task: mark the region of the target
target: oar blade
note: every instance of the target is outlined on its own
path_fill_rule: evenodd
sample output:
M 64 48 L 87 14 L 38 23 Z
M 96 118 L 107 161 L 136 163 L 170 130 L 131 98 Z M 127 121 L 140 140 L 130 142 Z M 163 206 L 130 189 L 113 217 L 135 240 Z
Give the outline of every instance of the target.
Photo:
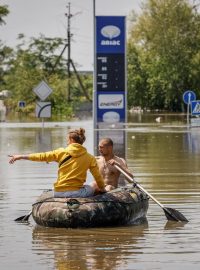
M 29 214 L 19 217 L 13 221 L 20 222 L 27 222 L 29 218 L 32 213 L 31 211 Z
M 26 215 L 19 217 L 13 221 L 19 222 L 21 222 L 25 221 L 26 217 Z
M 172 208 L 168 208 L 164 207 L 163 209 L 168 220 L 175 221 L 185 222 L 189 222 L 185 216 L 177 210 Z

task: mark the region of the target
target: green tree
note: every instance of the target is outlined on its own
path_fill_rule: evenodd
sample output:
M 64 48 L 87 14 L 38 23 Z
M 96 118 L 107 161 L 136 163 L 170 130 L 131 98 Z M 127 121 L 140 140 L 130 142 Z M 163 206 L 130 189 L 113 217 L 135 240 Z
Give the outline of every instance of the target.
M 134 106 L 139 106 L 143 108 L 147 106 L 148 106 L 148 93 L 146 85 L 147 83 L 147 75 L 145 74 L 145 70 L 142 66 L 140 61 L 140 57 L 138 51 L 135 46 L 134 43 L 129 42 L 128 45 L 128 61 L 127 66 L 128 72 L 128 107 L 130 108 Z
M 73 102 L 67 102 L 68 90 L 67 65 L 67 61 L 64 56 L 64 52 L 67 47 L 67 40 L 60 38 L 48 38 L 41 34 L 38 38 L 33 38 L 26 40 L 25 34 L 19 34 L 18 39 L 19 43 L 16 49 L 12 49 L 5 45 L 0 41 L 0 89 L 6 89 L 10 90 L 12 94 L 11 98 L 5 101 L 10 109 L 18 109 L 18 100 L 24 100 L 27 104 L 26 108 L 21 110 L 26 112 L 30 112 L 34 110 L 35 104 L 37 98 L 32 89 L 39 84 L 41 80 L 45 80 L 50 85 L 54 91 L 49 97 L 52 104 L 53 113 L 65 115 L 69 117 L 73 114 L 73 110 L 79 102 L 84 102 L 88 97 L 78 83 L 77 79 L 73 71 L 71 73 L 70 83 L 71 89 L 71 95 Z M 92 81 L 91 76 L 85 76 L 81 75 L 80 77 L 90 98 L 92 98 Z M 9 13 L 8 7 L 0 5 L 0 25 L 6 24 L 4 19 Z
M 49 100 L 52 102 L 53 114 L 64 114 L 71 117 L 74 104 L 67 102 L 67 79 L 67 62 L 61 53 L 65 45 L 66 41 L 59 38 L 47 38 L 42 35 L 37 39 L 35 38 L 31 38 L 28 43 L 24 35 L 20 33 L 19 38 L 19 44 L 13 53 L 13 57 L 9 60 L 7 73 L 4 78 L 6 89 L 8 89 L 13 93 L 11 98 L 7 102 L 8 106 L 16 110 L 19 100 L 24 100 L 28 106 L 25 107 L 26 112 L 30 112 L 34 110 L 35 102 L 37 98 L 32 89 L 39 84 L 41 80 L 45 80 L 52 88 L 54 92 L 49 96 Z M 72 71 L 71 82 L 71 90 L 74 103 L 75 102 L 80 101 L 84 101 L 85 97 L 77 84 L 77 80 Z M 88 81 L 85 78 L 86 85 L 89 85 Z
M 4 79 L 7 73 L 8 73 L 10 62 L 13 56 L 13 50 L 9 47 L 5 45 L 0 41 L 0 89 L 2 89 L 3 90 L 5 86 L 5 81 Z
M 134 45 L 138 54 L 137 61 L 140 65 L 141 72 L 138 73 L 144 80 L 144 85 L 140 87 L 141 95 L 137 95 L 135 98 L 143 96 L 148 99 L 148 107 L 155 109 L 164 109 L 174 111 L 178 111 L 182 110 L 182 94 L 187 89 L 194 89 L 198 91 L 200 80 L 199 71 L 200 33 L 200 17 L 196 9 L 186 0 L 147 0 L 142 9 L 142 13 L 132 24 L 130 35 L 129 44 Z M 139 88 L 130 90 L 136 92 Z M 136 101 L 141 105 L 141 99 Z M 132 64 L 135 65 L 134 59 Z
M 4 74 L 5 76 L 7 69 L 8 71 L 8 65 L 9 61 L 12 56 L 12 49 L 7 46 L 6 46 L 0 41 L 0 90 L 4 88 Z M 9 13 L 8 7 L 4 5 L 0 5 L 0 26 L 1 26 L 6 23 L 4 19 Z
M 4 5 L 0 5 L 0 25 L 5 24 L 4 17 L 6 17 L 9 13 L 8 6 Z
M 23 34 L 19 34 L 19 39 L 20 43 L 19 44 L 14 52 L 14 56 L 10 61 L 8 65 L 8 69 L 7 73 L 4 77 L 6 88 L 10 90 L 13 94 L 11 99 L 9 101 L 9 105 L 15 109 L 16 109 L 19 100 L 25 100 L 28 105 L 33 109 L 33 104 L 37 98 L 32 91 L 34 87 L 38 85 L 41 80 L 44 80 L 51 84 L 51 82 L 55 88 L 56 85 L 60 85 L 60 81 L 64 80 L 66 65 L 65 59 L 60 59 L 59 63 L 55 66 L 56 61 L 59 56 L 58 54 L 61 49 L 60 49 L 63 44 L 63 40 L 59 38 L 52 39 L 41 36 L 37 39 L 33 38 L 27 43 Z M 60 90 L 60 86 L 54 90 L 59 93 L 52 99 L 54 107 L 59 104 L 65 100 L 64 96 Z

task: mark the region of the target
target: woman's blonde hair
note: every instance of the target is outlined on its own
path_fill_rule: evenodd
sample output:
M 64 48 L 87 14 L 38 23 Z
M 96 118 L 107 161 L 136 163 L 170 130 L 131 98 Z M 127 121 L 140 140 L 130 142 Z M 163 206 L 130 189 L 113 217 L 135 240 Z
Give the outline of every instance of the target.
M 73 139 L 76 143 L 78 143 L 82 145 L 85 141 L 86 140 L 85 133 L 85 129 L 81 128 L 77 130 L 74 130 L 70 131 L 68 135 L 69 137 L 69 139 Z

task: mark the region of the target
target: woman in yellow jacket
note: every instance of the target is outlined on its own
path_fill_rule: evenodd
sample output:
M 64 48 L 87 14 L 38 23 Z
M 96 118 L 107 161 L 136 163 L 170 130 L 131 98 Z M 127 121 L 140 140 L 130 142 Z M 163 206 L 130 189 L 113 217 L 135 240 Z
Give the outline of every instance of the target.
M 54 161 L 58 163 L 58 175 L 57 180 L 54 184 L 54 197 L 88 197 L 94 195 L 94 188 L 88 185 L 84 185 L 85 181 L 86 181 L 87 171 L 89 169 L 93 176 L 101 192 L 106 192 L 104 186 L 104 182 L 99 170 L 95 157 L 88 153 L 85 147 L 82 146 L 85 140 L 85 131 L 82 127 L 78 130 L 74 130 L 69 132 L 67 136 L 67 142 L 68 146 L 65 148 L 60 148 L 52 151 L 40 153 L 35 153 L 27 155 L 9 155 L 10 158 L 9 163 L 12 164 L 18 160 L 24 159 L 34 161 L 39 161 L 50 162 Z

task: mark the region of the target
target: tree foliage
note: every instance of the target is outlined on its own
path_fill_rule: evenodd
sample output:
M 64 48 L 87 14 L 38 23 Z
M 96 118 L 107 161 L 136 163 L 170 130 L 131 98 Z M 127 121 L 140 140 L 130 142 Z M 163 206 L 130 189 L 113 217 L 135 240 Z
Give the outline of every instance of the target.
M 37 86 L 42 80 L 46 81 L 53 90 L 53 93 L 49 96 L 48 100 L 51 101 L 53 114 L 59 114 L 66 115 L 66 117 L 70 117 L 73 112 L 74 103 L 80 102 L 86 99 L 84 93 L 82 93 L 81 88 L 78 84 L 73 72 L 71 72 L 70 80 L 70 84 L 68 84 L 67 69 L 67 61 L 64 55 L 65 50 L 67 47 L 67 40 L 60 38 L 49 38 L 41 35 L 37 38 L 33 37 L 27 40 L 24 34 L 18 34 L 18 43 L 17 48 L 13 49 L 5 45 L 0 41 L 0 90 L 8 89 L 12 93 L 11 97 L 5 101 L 7 103 L 7 107 L 12 110 L 22 110 L 26 112 L 33 112 L 37 98 L 32 89 Z M 4 19 L 9 13 L 8 7 L 0 5 L 0 26 L 5 23 Z M 90 96 L 92 96 L 92 81 L 90 76 L 84 79 L 85 86 Z M 26 108 L 21 109 L 17 107 L 20 100 L 26 101 Z M 73 102 L 67 102 L 68 90 L 69 92 L 68 85 L 70 85 L 71 98 Z
M 6 72 L 6 71 L 8 68 L 9 59 L 12 53 L 12 49 L 7 46 L 6 46 L 0 41 L 0 87 L 4 85 L 4 75 Z M 1 26 L 6 23 L 4 19 L 9 13 L 8 7 L 4 5 L 0 5 L 0 26 Z
M 24 100 L 27 105 L 26 110 L 27 112 L 35 110 L 33 104 L 35 104 L 37 98 L 32 89 L 37 86 L 42 80 L 45 80 L 53 90 L 53 93 L 48 97 L 52 104 L 53 114 L 64 114 L 70 117 L 72 115 L 73 103 L 67 103 L 67 95 L 68 91 L 67 84 L 68 80 L 67 75 L 67 61 L 60 53 L 65 45 L 66 41 L 60 38 L 47 38 L 42 35 L 38 38 L 32 38 L 27 42 L 24 35 L 20 33 L 19 38 L 19 44 L 16 49 L 10 55 L 9 61 L 7 65 L 7 71 L 5 68 L 3 73 L 4 87 L 12 92 L 11 100 L 7 100 L 7 104 L 11 109 L 17 109 L 19 100 Z M 72 73 L 70 80 L 71 94 L 72 92 L 71 98 L 75 103 L 77 99 L 82 100 L 86 99 L 77 85 L 75 78 Z M 92 88 L 92 84 L 90 84 L 90 88 Z
M 0 25 L 5 24 L 4 17 L 6 17 L 9 13 L 8 6 L 4 5 L 0 5 Z
M 136 77 L 135 84 L 129 84 L 129 99 L 131 96 L 133 100 L 129 100 L 129 106 L 138 104 L 144 107 L 148 107 L 152 109 L 164 109 L 172 111 L 178 111 L 182 110 L 182 95 L 185 90 L 190 89 L 194 89 L 199 93 L 200 76 L 199 72 L 200 34 L 200 17 L 196 9 L 187 0 L 148 0 L 143 6 L 141 15 L 133 20 L 130 31 L 128 58 L 129 64 L 128 68 L 129 78 Z M 141 101 L 142 96 L 145 104 Z

